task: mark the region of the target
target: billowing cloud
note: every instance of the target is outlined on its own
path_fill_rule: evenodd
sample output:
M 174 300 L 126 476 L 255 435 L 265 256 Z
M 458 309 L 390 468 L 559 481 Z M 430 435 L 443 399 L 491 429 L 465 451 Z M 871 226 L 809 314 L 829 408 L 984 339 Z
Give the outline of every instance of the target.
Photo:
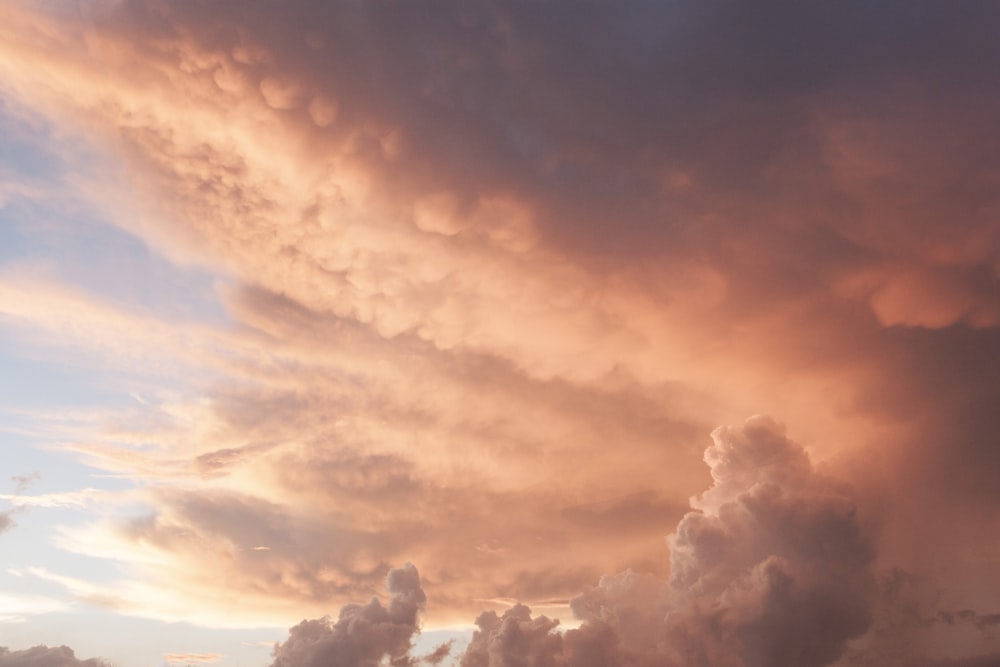
M 601 580 L 599 585 L 571 602 L 584 625 L 560 635 L 552 632 L 558 623 L 543 616 L 532 618 L 529 608 L 517 605 L 500 617 L 490 611 L 477 620 L 478 629 L 463 660 L 463 667 L 496 667 L 510 664 L 627 665 L 820 666 L 830 664 L 842 654 L 848 641 L 868 630 L 876 590 L 872 546 L 862 532 L 851 493 L 838 482 L 814 472 L 802 448 L 788 440 L 780 426 L 768 418 L 756 417 L 740 427 L 719 428 L 713 435 L 714 444 L 704 455 L 712 470 L 713 486 L 691 502 L 695 509 L 683 517 L 671 538 L 671 572 L 667 582 L 627 571 Z
M 551 633 L 559 622 L 543 616 L 532 618 L 530 609 L 523 605 L 515 605 L 500 617 L 494 612 L 483 613 L 475 620 L 478 627 L 462 659 L 462 667 L 488 667 L 498 665 L 523 664 L 552 665 L 562 649 L 562 637 Z
M 411 646 L 413 637 L 419 630 L 419 614 L 425 605 L 426 597 L 421 587 L 418 571 L 412 564 L 399 568 L 390 570 L 386 580 L 386 589 L 391 598 L 385 607 L 376 597 L 364 605 L 349 605 L 341 609 L 338 619 L 334 622 L 327 618 L 304 621 L 291 629 L 289 638 L 275 649 L 272 667 L 378 667 L 388 658 L 396 667 L 413 663 L 406 658 Z
M 582 626 L 558 633 L 559 620 L 533 615 L 528 607 L 518 603 L 500 615 L 488 610 L 475 619 L 477 628 L 461 660 L 462 667 L 633 665 L 688 665 L 822 667 L 841 657 L 849 640 L 863 635 L 870 626 L 878 590 L 873 570 L 874 553 L 868 538 L 864 536 L 850 488 L 814 470 L 802 448 L 786 438 L 782 427 L 767 417 L 754 417 L 741 426 L 716 429 L 705 459 L 712 471 L 713 487 L 691 501 L 693 509 L 682 518 L 670 540 L 671 572 L 667 581 L 629 571 L 603 578 L 597 586 L 571 601 Z M 317 664 L 374 665 L 386 656 L 404 665 L 424 599 L 415 567 L 391 571 L 386 585 L 392 597 L 387 608 L 374 598 L 367 606 L 345 606 L 335 624 L 325 619 L 300 623 L 275 653 L 275 667 L 306 667 Z
M 670 595 L 682 601 L 667 612 L 667 620 L 683 661 L 709 664 L 780 665 L 825 665 L 839 656 L 849 639 L 863 634 L 871 621 L 870 604 L 876 588 L 872 569 L 874 550 L 860 525 L 855 500 L 839 482 L 813 472 L 802 448 L 788 440 L 780 426 L 766 418 L 753 418 L 740 427 L 722 427 L 713 434 L 714 445 L 705 452 L 715 484 L 692 503 L 702 512 L 685 515 L 671 540 Z M 697 636 L 711 626 L 707 638 Z

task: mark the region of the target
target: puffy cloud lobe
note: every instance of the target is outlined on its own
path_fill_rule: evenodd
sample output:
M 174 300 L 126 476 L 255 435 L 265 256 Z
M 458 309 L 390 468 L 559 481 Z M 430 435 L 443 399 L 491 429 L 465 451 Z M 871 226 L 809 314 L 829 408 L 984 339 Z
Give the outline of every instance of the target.
M 386 607 L 376 597 L 364 605 L 351 604 L 342 608 L 336 623 L 331 623 L 328 619 L 306 620 L 291 629 L 289 638 L 275 649 L 273 667 L 378 667 L 387 657 L 393 665 L 412 665 L 412 659 L 408 657 L 412 639 L 419 629 L 419 613 L 423 610 L 426 600 L 416 567 L 410 564 L 390 571 L 386 580 L 386 589 L 391 597 Z
M 461 661 L 461 667 L 504 667 L 516 665 L 535 665 L 545 667 L 555 664 L 556 656 L 562 652 L 562 638 L 552 633 L 559 621 L 542 616 L 532 618 L 530 609 L 526 605 L 517 604 L 499 617 L 494 611 L 484 612 L 475 620 L 478 627 Z
M 528 606 L 518 604 L 499 616 L 493 611 L 482 613 L 475 622 L 478 627 L 460 662 L 461 667 L 623 667 L 642 664 L 634 654 L 622 651 L 619 639 L 614 628 L 598 621 L 590 621 L 579 628 L 557 633 L 558 620 L 543 616 L 533 617 Z
M 5 647 L 0 647 L 0 667 L 110 667 L 109 663 L 96 658 L 82 660 L 76 657 L 74 651 L 67 646 L 51 647 L 40 645 L 28 649 L 12 651 Z

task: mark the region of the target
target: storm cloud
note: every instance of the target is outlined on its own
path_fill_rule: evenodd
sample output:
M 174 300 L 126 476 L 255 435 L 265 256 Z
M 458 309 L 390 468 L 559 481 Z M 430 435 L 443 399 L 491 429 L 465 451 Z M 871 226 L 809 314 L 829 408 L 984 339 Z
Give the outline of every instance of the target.
M 98 410 L 78 422 L 50 417 L 60 450 L 107 475 L 133 481 L 134 512 L 100 509 L 55 532 L 57 549 L 122 565 L 110 581 L 69 583 L 70 592 L 127 614 L 213 626 L 288 625 L 375 595 L 395 563 L 417 562 L 430 628 L 479 621 L 463 664 L 602 664 L 823 665 L 902 655 L 916 665 L 979 660 L 996 652 L 983 620 L 1000 608 L 997 571 L 1000 361 L 1000 115 L 998 9 L 994 3 L 928 4 L 678 2 L 498 4 L 128 0 L 79 6 L 12 0 L 0 9 L 0 90 L 8 114 L 45 120 L 66 175 L 50 192 L 29 181 L 2 190 L 12 212 L 49 199 L 97 208 L 110 226 L 175 272 L 206 272 L 211 286 L 184 303 L 212 302 L 216 315 L 156 311 L 143 296 L 131 301 L 102 294 L 95 284 L 131 285 L 140 261 L 100 262 L 104 282 L 68 279 L 60 256 L 40 264 L 6 262 L 0 273 L 0 323 L 11 340 L 92 372 L 139 398 L 131 408 Z M 406 659 L 423 599 L 398 619 L 381 603 L 357 607 L 339 621 L 305 621 L 284 645 L 288 661 L 310 661 L 329 647 L 359 660 Z M 79 144 L 98 147 L 120 171 L 87 158 Z M 918 584 L 894 594 L 893 571 Z

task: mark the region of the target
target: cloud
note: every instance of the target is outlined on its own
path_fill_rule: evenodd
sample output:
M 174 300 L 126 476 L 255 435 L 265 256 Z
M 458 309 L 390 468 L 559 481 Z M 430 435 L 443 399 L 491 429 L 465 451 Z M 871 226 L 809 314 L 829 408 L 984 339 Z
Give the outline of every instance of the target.
M 926 661 L 915 663 L 916 667 L 990 667 L 1000 662 L 1000 654 L 982 655 L 963 659 Z
M 671 538 L 671 573 L 668 581 L 627 571 L 607 578 L 570 603 L 583 625 L 558 633 L 559 620 L 534 615 L 521 603 L 500 614 L 487 610 L 476 619 L 477 628 L 461 660 L 462 667 L 502 667 L 506 665 L 704 665 L 820 667 L 839 659 L 850 640 L 864 634 L 869 627 L 877 591 L 872 546 L 862 531 L 850 490 L 840 482 L 814 471 L 803 449 L 786 437 L 782 427 L 767 417 L 753 417 L 741 426 L 717 428 L 704 458 L 712 470 L 713 486 L 695 499 Z M 289 640 L 276 650 L 274 667 L 297 667 L 318 664 L 376 664 L 384 655 L 403 663 L 417 626 L 417 613 L 425 599 L 414 567 L 389 571 L 388 588 L 393 597 L 388 609 L 375 599 L 366 606 L 345 606 L 336 625 L 326 620 L 306 621 L 292 629 Z M 399 598 L 404 611 L 392 612 Z
M 24 495 L 20 492 L 15 494 L 0 494 L 0 499 L 8 501 L 20 507 L 84 507 L 89 504 L 104 501 L 110 501 L 116 495 L 105 490 L 94 488 L 85 488 L 77 491 L 60 492 L 34 495 Z
M 35 615 L 44 614 L 66 610 L 70 606 L 66 601 L 35 595 L 28 595 L 0 592 L 0 623 L 21 623 L 25 622 Z M 14 571 L 8 570 L 8 574 L 19 575 Z
M 476 619 L 477 629 L 462 659 L 462 667 L 488 667 L 492 665 L 524 664 L 555 665 L 555 656 L 563 650 L 561 637 L 551 633 L 559 622 L 543 616 L 532 618 L 530 609 L 523 605 L 515 605 L 500 617 L 494 612 L 485 612 Z
M 656 655 L 668 664 L 759 665 L 827 665 L 839 656 L 849 640 L 864 633 L 871 621 L 871 606 L 876 587 L 873 571 L 874 549 L 862 530 L 851 493 L 841 483 L 815 472 L 801 447 L 786 438 L 783 428 L 769 418 L 753 417 L 740 427 L 722 427 L 713 432 L 713 443 L 704 456 L 712 471 L 713 487 L 691 501 L 694 510 L 683 517 L 670 539 L 670 579 L 660 588 L 629 572 L 608 579 L 572 603 L 578 616 L 616 628 L 624 648 L 640 655 Z
M 733 3 L 526 8 L 458 7 L 437 11 L 299 2 L 291 10 L 268 3 L 108 3 L 86 16 L 10 1 L 0 12 L 0 81 L 17 104 L 113 147 L 131 175 L 126 197 L 98 174 L 75 174 L 70 185 L 104 206 L 117 224 L 178 264 L 204 266 L 235 281 L 223 294 L 228 326 L 170 322 L 109 304 L 79 288 L 9 272 L 0 296 L 5 326 L 35 344 L 72 345 L 88 362 L 211 381 L 75 432 L 67 449 L 103 471 L 138 481 L 147 502 L 142 515 L 109 517 L 59 533 L 64 548 L 125 562 L 136 578 L 107 588 L 144 592 L 128 609 L 213 624 L 320 614 L 331 601 L 368 595 L 393 562 L 421 562 L 434 623 L 466 618 L 479 599 L 566 600 L 602 574 L 630 567 L 697 583 L 703 617 L 676 615 L 675 624 L 715 622 L 717 638 L 693 634 L 672 644 L 730 659 L 796 638 L 763 631 L 784 618 L 788 629 L 819 621 L 796 607 L 808 596 L 836 631 L 802 660 L 822 660 L 863 624 L 864 551 L 851 534 L 850 501 L 764 421 L 716 434 L 714 484 L 677 528 L 670 567 L 658 556 L 663 534 L 707 479 L 698 458 L 707 427 L 755 412 L 780 413 L 824 469 L 850 478 L 880 565 L 939 572 L 957 598 L 977 598 L 975 581 L 995 578 L 982 526 L 995 526 L 999 369 L 996 97 L 992 86 L 996 8 L 802 6 L 790 2 L 759 13 Z M 664 603 L 638 594 L 636 574 L 604 580 L 608 619 L 565 642 L 617 637 L 618 652 L 666 631 L 613 620 Z M 779 541 L 783 530 L 812 534 L 822 527 L 839 535 L 828 547 L 845 559 L 836 590 L 823 582 L 831 567 L 823 554 Z M 752 544 L 743 561 L 710 553 L 739 539 Z M 766 455 L 776 457 L 758 473 L 744 464 Z M 742 520 L 761 525 L 748 537 Z
M 19 476 L 11 476 L 11 480 L 15 482 L 15 490 L 13 494 L 0 494 L 0 499 L 8 501 L 16 505 L 13 509 L 0 512 L 0 535 L 17 525 L 13 515 L 24 511 L 24 507 L 30 503 L 22 502 L 22 498 L 21 493 L 34 481 L 40 476 L 37 472 L 29 475 Z
M 450 640 L 439 645 L 428 654 L 420 658 L 421 661 L 431 665 L 439 665 L 450 656 L 453 648 L 454 640 Z
M 859 522 L 855 500 L 841 483 L 813 472 L 802 448 L 786 438 L 783 428 L 768 418 L 752 418 L 740 427 L 725 427 L 713 432 L 714 445 L 705 452 L 715 483 L 691 504 L 702 512 L 685 515 L 671 540 L 671 594 L 682 599 L 677 612 L 668 611 L 667 622 L 683 646 L 680 653 L 710 662 L 724 655 L 722 664 L 799 665 L 825 665 L 840 655 L 849 639 L 863 634 L 871 621 L 870 601 L 876 589 L 873 573 L 874 549 Z M 691 639 L 691 634 L 711 624 L 718 635 Z
M 386 579 L 386 590 L 391 598 L 385 607 L 376 597 L 364 605 L 348 605 L 341 609 L 338 619 L 334 622 L 327 618 L 302 622 L 290 630 L 289 638 L 275 648 L 272 667 L 317 667 L 324 665 L 335 667 L 376 667 L 388 658 L 393 665 L 413 664 L 407 657 L 414 636 L 419 630 L 419 614 L 426 602 L 426 597 L 420 585 L 420 578 L 415 566 L 408 565 L 390 571 Z
M 224 656 L 219 653 L 164 653 L 164 662 L 172 664 L 194 665 L 205 664 L 213 664 L 219 662 Z
M 20 494 L 27 490 L 32 484 L 40 478 L 40 473 L 37 471 L 26 475 L 17 475 L 10 477 L 15 483 L 15 494 Z
M 0 666 L 5 667 L 106 667 L 109 663 L 96 658 L 81 660 L 76 657 L 73 650 L 66 646 L 52 647 L 40 645 L 28 649 L 12 651 L 5 647 L 0 647 Z

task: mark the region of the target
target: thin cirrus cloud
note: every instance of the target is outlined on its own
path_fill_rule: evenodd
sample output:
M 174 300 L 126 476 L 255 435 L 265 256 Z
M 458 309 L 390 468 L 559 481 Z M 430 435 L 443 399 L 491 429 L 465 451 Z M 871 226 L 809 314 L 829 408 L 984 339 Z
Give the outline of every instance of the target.
M 212 664 L 218 662 L 223 656 L 217 653 L 168 653 L 164 655 L 164 659 L 167 663 L 172 664 L 194 665 L 197 664 Z
M 860 664 L 919 627 L 893 616 L 888 571 L 931 577 L 947 592 L 911 661 L 971 660 L 990 649 L 972 621 L 948 624 L 938 612 L 989 615 L 1000 594 L 975 585 L 995 569 L 995 526 L 1000 339 L 997 95 L 988 82 L 997 60 L 996 8 L 832 7 L 705 5 L 462 7 L 125 1 L 81 11 L 11 2 L 1 12 L 3 95 L 108 147 L 128 166 L 129 191 L 81 173 L 72 185 L 106 207 L 109 220 L 179 266 L 199 266 L 233 281 L 218 291 L 228 322 L 172 321 L 9 267 L 0 290 L 5 325 L 34 344 L 96 351 L 101 368 L 126 367 L 152 383 L 197 377 L 74 433 L 62 446 L 101 471 L 136 482 L 145 513 L 103 516 L 57 531 L 59 548 L 121 563 L 127 575 L 87 594 L 132 614 L 218 625 L 293 622 L 372 595 L 394 563 L 417 563 L 429 624 L 468 623 L 490 599 L 552 603 L 585 622 L 562 635 L 520 606 L 482 620 L 462 665 L 504 664 L 509 632 L 537 640 L 528 651 L 573 664 L 591 654 L 629 665 L 696 656 L 707 664 Z M 706 433 L 760 411 L 777 415 L 813 455 L 815 467 L 769 421 L 717 432 L 706 473 L 701 458 Z M 408 617 L 385 651 L 348 644 L 367 660 L 404 656 L 417 623 Z M 756 456 L 759 439 L 785 464 L 744 476 L 726 457 Z M 638 602 L 628 628 L 618 599 L 655 580 L 664 592 Z M 341 632 L 335 623 L 292 631 L 292 644 Z M 806 647 L 795 643 L 826 622 L 830 631 Z M 933 595 L 914 583 L 906 592 L 933 607 Z M 702 583 L 675 592 L 686 575 Z

